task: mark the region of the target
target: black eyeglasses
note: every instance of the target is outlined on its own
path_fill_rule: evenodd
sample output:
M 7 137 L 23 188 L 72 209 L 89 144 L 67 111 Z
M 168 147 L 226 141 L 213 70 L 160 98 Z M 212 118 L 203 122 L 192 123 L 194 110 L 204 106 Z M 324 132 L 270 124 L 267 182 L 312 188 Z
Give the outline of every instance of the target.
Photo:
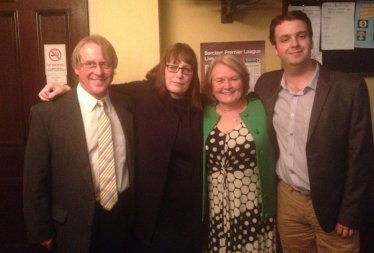
M 84 70 L 89 71 L 95 70 L 98 65 L 102 68 L 100 69 L 106 70 L 110 69 L 112 66 L 112 64 L 107 62 L 98 62 L 100 63 L 92 62 L 88 62 L 84 63 L 81 63 L 81 67 L 82 66 Z
M 174 65 L 166 65 L 167 70 L 172 73 L 176 73 L 181 69 L 183 74 L 187 75 L 191 75 L 193 72 L 193 68 L 189 67 L 181 67 Z

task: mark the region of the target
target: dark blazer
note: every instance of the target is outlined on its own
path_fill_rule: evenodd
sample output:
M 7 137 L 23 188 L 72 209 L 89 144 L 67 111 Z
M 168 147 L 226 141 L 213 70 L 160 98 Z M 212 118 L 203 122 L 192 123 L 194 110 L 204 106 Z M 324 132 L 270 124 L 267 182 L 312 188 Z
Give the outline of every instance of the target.
M 124 92 L 130 96 L 134 101 L 135 109 L 134 113 L 135 123 L 136 174 L 135 183 L 136 210 L 135 219 L 135 232 L 137 237 L 147 244 L 151 243 L 161 211 L 163 198 L 165 195 L 165 183 L 167 179 L 167 175 L 170 157 L 176 136 L 179 122 L 178 116 L 174 109 L 173 102 L 170 96 L 161 97 L 152 89 L 150 81 L 139 81 L 120 85 L 112 85 L 111 90 L 118 92 Z M 180 171 L 181 181 L 175 181 L 174 189 L 179 189 L 178 192 L 184 194 L 179 196 L 173 196 L 175 201 L 174 205 L 179 207 L 181 210 L 175 223 L 179 232 L 185 234 L 186 239 L 190 236 L 199 236 L 196 232 L 201 233 L 202 195 L 202 155 L 201 151 L 202 135 L 202 112 L 190 110 L 190 118 L 191 134 L 194 141 L 192 158 L 193 170 L 186 181 L 186 174 L 191 172 Z
M 307 138 L 306 154 L 313 206 L 318 220 L 323 230 L 330 233 L 335 227 L 336 223 L 355 229 L 362 228 L 366 215 L 370 181 L 373 165 L 373 148 L 371 119 L 369 98 L 366 84 L 363 78 L 358 78 L 348 74 L 329 70 L 320 65 L 320 70 Z M 268 120 L 268 130 L 274 146 L 277 159 L 279 156 L 279 149 L 275 132 L 272 122 L 275 104 L 280 86 L 283 70 L 279 70 L 263 74 L 256 83 L 255 90 L 264 104 Z
M 91 227 L 94 215 L 95 205 L 95 197 L 90 165 L 82 117 L 75 87 L 65 95 L 55 101 L 39 103 L 31 108 L 31 118 L 30 132 L 26 149 L 24 171 L 24 186 L 23 190 L 24 200 L 24 210 L 29 242 L 37 243 L 53 237 L 57 243 L 57 251 L 62 252 L 88 252 L 91 238 Z M 111 101 L 116 111 L 123 128 L 126 140 L 126 153 L 131 185 L 133 184 L 134 172 L 134 151 L 132 103 L 130 99 L 110 92 Z

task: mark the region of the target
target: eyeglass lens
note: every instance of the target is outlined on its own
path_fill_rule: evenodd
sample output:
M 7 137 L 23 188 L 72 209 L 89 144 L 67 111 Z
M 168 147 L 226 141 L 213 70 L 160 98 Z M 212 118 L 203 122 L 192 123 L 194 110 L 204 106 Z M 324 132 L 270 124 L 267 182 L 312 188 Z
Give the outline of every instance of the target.
M 183 74 L 189 75 L 187 74 L 192 74 L 193 70 L 192 68 L 188 67 L 181 67 L 174 65 L 167 65 L 167 69 L 169 72 L 176 73 L 181 69 Z
M 111 66 L 111 64 L 107 62 L 98 62 L 100 63 L 92 62 L 88 62 L 84 63 L 81 63 L 84 68 L 88 70 L 92 70 L 97 69 L 95 68 L 99 65 L 102 69 L 109 69 Z

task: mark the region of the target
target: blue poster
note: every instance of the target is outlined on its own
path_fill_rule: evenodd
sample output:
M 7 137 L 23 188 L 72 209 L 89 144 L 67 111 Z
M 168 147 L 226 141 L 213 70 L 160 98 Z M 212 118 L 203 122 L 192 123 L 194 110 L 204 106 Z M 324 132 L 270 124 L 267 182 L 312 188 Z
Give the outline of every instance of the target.
M 358 0 L 356 5 L 355 22 L 355 48 L 374 48 L 374 1 L 366 1 Z

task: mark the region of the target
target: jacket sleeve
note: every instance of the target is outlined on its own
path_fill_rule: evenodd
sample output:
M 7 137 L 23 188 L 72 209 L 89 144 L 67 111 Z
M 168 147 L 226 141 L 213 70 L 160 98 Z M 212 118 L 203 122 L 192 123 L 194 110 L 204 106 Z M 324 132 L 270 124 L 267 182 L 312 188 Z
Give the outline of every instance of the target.
M 29 243 L 39 243 L 47 239 L 53 238 L 55 234 L 53 222 L 51 216 L 51 203 L 50 180 L 51 169 L 50 166 L 50 154 L 51 154 L 48 136 L 47 137 L 46 127 L 43 123 L 38 106 L 31 107 L 30 118 L 30 130 L 25 153 L 23 181 L 23 194 L 24 212 Z
M 366 212 L 368 203 L 370 187 L 370 183 L 373 167 L 373 149 L 372 128 L 370 106 L 368 91 L 365 81 L 362 78 L 357 86 L 353 97 L 349 136 L 348 137 L 348 167 L 346 183 L 343 195 L 338 219 L 338 223 L 351 228 L 358 228 L 364 224 L 357 224 L 357 220 L 363 221 L 367 216 Z

